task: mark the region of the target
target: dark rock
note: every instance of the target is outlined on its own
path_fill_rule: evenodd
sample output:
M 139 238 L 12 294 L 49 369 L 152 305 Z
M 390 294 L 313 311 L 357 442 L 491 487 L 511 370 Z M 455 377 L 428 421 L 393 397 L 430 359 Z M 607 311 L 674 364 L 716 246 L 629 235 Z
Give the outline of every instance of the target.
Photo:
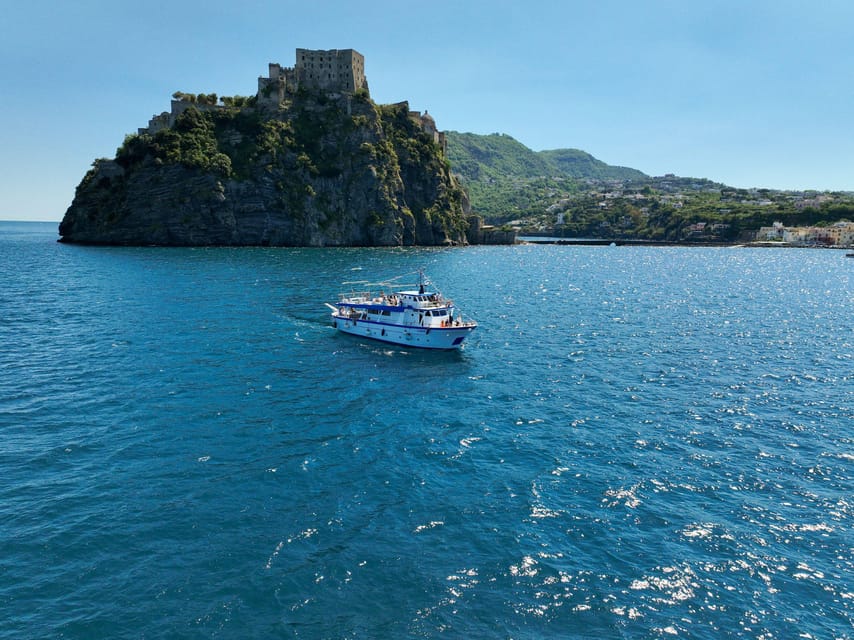
M 173 126 L 152 135 L 145 133 L 127 138 L 114 159 L 97 160 L 81 182 L 58 230 L 63 242 L 121 245 L 158 245 L 381 246 L 465 244 L 468 223 L 466 195 L 451 175 L 442 150 L 408 113 L 408 104 L 378 106 L 367 97 L 304 95 L 274 110 L 224 108 L 202 112 L 192 108 L 178 116 Z

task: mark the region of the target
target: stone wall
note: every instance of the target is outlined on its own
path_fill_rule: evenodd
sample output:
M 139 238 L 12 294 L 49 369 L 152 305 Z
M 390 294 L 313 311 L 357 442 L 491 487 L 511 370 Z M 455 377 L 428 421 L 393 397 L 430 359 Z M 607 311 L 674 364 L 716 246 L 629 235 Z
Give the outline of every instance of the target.
M 316 50 L 298 49 L 296 51 L 296 60 L 295 69 L 298 86 L 310 89 L 319 89 L 329 91 L 339 91 L 352 93 L 356 91 L 367 87 L 364 69 L 364 56 L 353 49 Z
M 268 77 L 258 77 L 258 102 L 259 106 L 276 107 L 289 96 L 301 88 L 325 91 L 329 93 L 353 93 L 359 89 L 368 90 L 368 86 L 364 71 L 364 56 L 352 49 L 336 50 L 318 50 L 296 49 L 296 63 L 294 67 L 283 67 L 277 63 L 269 63 Z
M 489 225 L 484 225 L 481 217 L 477 215 L 470 215 L 467 220 L 469 225 L 466 235 L 467 243 L 474 245 L 512 245 L 517 243 L 517 234 L 516 230 L 510 229 L 502 229 Z
M 160 114 L 152 116 L 147 127 L 138 129 L 138 134 L 141 135 L 145 134 L 154 135 L 159 131 L 170 127 L 172 122 L 171 114 L 168 112 L 163 112 Z
M 174 126 L 176 120 L 178 116 L 191 107 L 201 111 L 213 111 L 224 108 L 222 105 L 205 104 L 194 102 L 187 100 L 178 100 L 172 99 L 170 112 L 163 112 L 152 117 L 149 122 L 148 127 L 137 129 L 140 135 L 145 134 L 154 135 L 159 131 Z

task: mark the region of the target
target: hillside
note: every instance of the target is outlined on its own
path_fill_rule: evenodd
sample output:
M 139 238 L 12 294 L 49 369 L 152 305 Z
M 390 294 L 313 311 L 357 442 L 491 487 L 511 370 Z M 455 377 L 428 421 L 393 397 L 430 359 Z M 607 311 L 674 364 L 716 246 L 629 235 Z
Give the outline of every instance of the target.
M 539 214 L 556 200 L 577 192 L 579 180 L 642 180 L 648 177 L 641 172 L 633 169 L 611 166 L 580 150 L 564 149 L 536 152 L 506 134 L 481 135 L 469 133 L 447 132 L 448 155 L 453 171 L 458 174 L 470 197 L 473 210 L 491 222 L 500 222 Z
M 556 174 L 557 169 L 552 163 L 513 138 L 505 134 L 482 135 L 449 131 L 446 135 L 448 147 L 448 156 L 454 171 L 463 177 L 466 181 L 488 181 L 502 179 L 509 177 L 527 179 Z
M 610 180 L 630 181 L 648 179 L 647 175 L 640 171 L 625 167 L 609 165 L 597 159 L 588 153 L 577 149 L 559 149 L 555 150 L 540 151 L 538 155 L 546 159 L 564 175 L 579 179 Z
M 98 159 L 82 180 L 59 228 L 63 242 L 135 245 L 387 246 L 461 244 L 466 242 L 465 194 L 452 176 L 441 149 L 409 114 L 408 104 L 376 105 L 365 92 L 337 95 L 303 90 L 273 108 L 260 108 L 254 100 L 223 99 L 223 106 L 216 105 L 216 97 L 184 109 L 169 127 L 128 136 L 113 159 Z
M 452 168 L 468 191 L 473 212 L 493 224 L 511 223 L 522 232 L 572 237 L 649 240 L 671 242 L 729 242 L 750 240 L 761 227 L 780 222 L 788 226 L 831 225 L 840 220 L 854 219 L 854 192 L 783 191 L 770 189 L 738 189 L 708 180 L 670 175 L 651 177 L 633 169 L 609 165 L 580 150 L 566 149 L 534 152 L 508 135 L 499 134 L 483 135 L 447 132 L 448 155 Z

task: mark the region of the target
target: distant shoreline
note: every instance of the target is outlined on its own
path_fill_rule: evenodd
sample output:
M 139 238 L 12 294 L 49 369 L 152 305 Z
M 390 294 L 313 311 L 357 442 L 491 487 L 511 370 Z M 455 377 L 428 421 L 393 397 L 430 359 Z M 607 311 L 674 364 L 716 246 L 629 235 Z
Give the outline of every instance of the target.
M 520 236 L 517 244 L 541 244 L 587 246 L 647 246 L 670 247 L 721 247 L 744 248 L 777 248 L 849 250 L 853 248 L 848 246 L 801 245 L 779 242 L 757 241 L 746 242 L 702 241 L 674 241 L 631 239 L 603 239 L 567 238 L 524 236 Z
M 854 250 L 852 246 L 800 245 L 780 242 L 764 241 L 738 242 L 704 241 L 673 241 L 634 239 L 569 238 L 563 238 L 551 236 L 539 236 L 523 235 L 517 238 L 516 244 L 522 245 L 529 244 L 543 244 L 573 246 L 648 246 L 671 247 L 775 248 L 798 249 L 823 249 L 850 251 Z M 11 220 L 0 220 L 0 225 L 10 227 L 14 225 L 40 226 L 45 225 L 58 225 L 57 221 Z M 251 247 L 256 245 L 192 245 L 197 247 L 236 246 L 242 246 Z M 123 245 L 100 244 L 96 246 L 166 246 L 164 245 Z M 467 246 L 485 246 L 471 244 Z

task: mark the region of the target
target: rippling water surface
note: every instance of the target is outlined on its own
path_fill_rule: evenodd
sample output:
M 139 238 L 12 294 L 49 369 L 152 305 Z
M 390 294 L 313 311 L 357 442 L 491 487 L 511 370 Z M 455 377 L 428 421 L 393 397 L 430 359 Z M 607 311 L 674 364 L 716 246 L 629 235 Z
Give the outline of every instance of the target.
M 0 638 L 395 638 L 408 637 L 583 638 L 851 638 L 854 621 L 854 261 L 837 251 L 807 250 L 532 246 L 447 249 L 191 249 L 78 247 L 55 244 L 55 225 L 0 224 Z M 422 268 L 481 325 L 458 354 L 409 351 L 334 333 L 325 306 L 352 280 L 385 278 Z

